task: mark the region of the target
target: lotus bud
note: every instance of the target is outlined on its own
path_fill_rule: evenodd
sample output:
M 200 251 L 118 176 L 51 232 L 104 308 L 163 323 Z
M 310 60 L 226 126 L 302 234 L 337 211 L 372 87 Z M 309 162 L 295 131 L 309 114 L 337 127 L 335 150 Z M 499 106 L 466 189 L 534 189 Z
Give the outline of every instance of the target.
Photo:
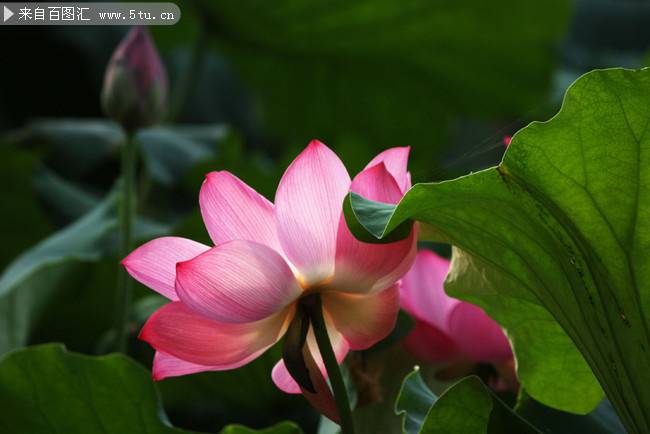
M 154 44 L 146 28 L 142 27 L 134 27 L 126 36 L 113 53 L 106 70 L 101 97 L 102 104 L 105 114 L 122 125 L 129 132 L 160 122 L 165 114 L 167 104 L 168 84 L 166 73 Z

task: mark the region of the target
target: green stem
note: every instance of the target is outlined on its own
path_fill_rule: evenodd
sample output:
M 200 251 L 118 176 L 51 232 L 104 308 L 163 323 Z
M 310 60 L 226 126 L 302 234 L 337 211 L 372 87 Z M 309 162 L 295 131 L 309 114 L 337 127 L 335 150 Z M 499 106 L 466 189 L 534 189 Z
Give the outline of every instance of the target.
M 321 297 L 317 296 L 314 304 L 310 311 L 311 320 L 316 340 L 328 374 L 341 421 L 341 434 L 354 434 L 354 426 L 347 392 L 335 354 L 332 347 L 323 316 Z
M 133 231 L 135 216 L 136 195 L 135 190 L 136 160 L 137 156 L 135 136 L 135 132 L 128 132 L 122 151 L 121 170 L 122 174 L 121 185 L 122 190 L 119 199 L 119 228 L 120 232 L 119 245 L 119 254 L 121 260 L 130 253 L 133 247 Z M 130 307 L 132 295 L 132 281 L 125 270 L 121 268 L 119 272 L 117 294 L 117 300 L 115 322 L 115 336 L 117 350 L 124 352 L 126 351 L 129 333 L 128 326 L 130 315 Z

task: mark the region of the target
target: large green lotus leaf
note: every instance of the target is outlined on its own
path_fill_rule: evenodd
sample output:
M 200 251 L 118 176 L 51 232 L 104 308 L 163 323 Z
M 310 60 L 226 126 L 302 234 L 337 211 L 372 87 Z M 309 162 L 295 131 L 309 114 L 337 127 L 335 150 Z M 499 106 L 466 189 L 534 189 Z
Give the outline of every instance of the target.
M 166 421 L 161 409 L 158 396 L 149 374 L 145 369 L 124 355 L 116 354 L 94 357 L 68 352 L 58 343 L 20 349 L 6 355 L 0 360 L 0 405 L 4 411 L 0 422 L 1 432 L 9 434 L 36 434 L 56 432 L 91 434 L 189 433 L 171 427 Z
M 438 397 L 431 391 L 424 381 L 417 368 L 405 378 L 395 405 L 396 414 L 403 414 L 403 434 L 541 434 L 541 432 L 516 414 L 491 392 L 486 387 L 477 376 L 466 377 L 455 384 Z
M 376 150 L 390 146 L 412 145 L 418 157 L 430 164 L 437 157 L 439 146 L 446 141 L 448 121 L 460 113 L 492 118 L 528 112 L 544 98 L 553 71 L 556 47 L 566 29 L 570 6 L 567 0 L 553 0 L 540 4 L 510 0 L 487 3 L 477 0 L 449 2 L 418 0 L 405 3 L 386 0 L 363 0 L 354 2 L 283 0 L 271 3 L 261 0 L 245 1 L 227 0 L 216 2 L 192 2 L 200 14 L 213 41 L 259 97 L 260 114 L 268 128 L 287 146 L 303 147 L 311 138 L 319 138 L 335 148 L 345 161 L 367 161 Z
M 507 329 L 516 354 L 519 378 L 530 395 L 548 406 L 584 414 L 600 402 L 601 394 L 594 378 L 598 379 L 630 434 L 650 432 L 650 343 L 647 324 L 650 313 L 650 242 L 649 137 L 646 132 L 650 117 L 650 70 L 613 69 L 589 73 L 577 80 L 567 92 L 560 112 L 548 122 L 536 122 L 516 133 L 501 165 L 448 182 L 415 185 L 390 215 L 378 214 L 387 225 L 378 233 L 376 223 L 362 225 L 370 232 L 383 237 L 408 219 L 424 222 L 423 234 L 458 246 L 446 284 L 449 294 L 480 305 Z M 361 198 L 350 197 L 352 210 Z M 357 218 L 373 217 L 367 210 Z
M 160 399 L 149 372 L 125 355 L 117 354 L 95 357 L 69 352 L 60 344 L 48 344 L 23 349 L 5 355 L 0 361 L 0 406 L 2 410 L 0 421 L 0 432 L 7 434 L 40 434 L 44 433 L 89 434 L 189 434 L 191 432 L 174 428 L 169 424 L 160 404 Z M 236 434 L 300 434 L 300 430 L 292 423 L 284 423 L 268 429 L 257 431 L 238 426 L 226 427 L 221 433 Z

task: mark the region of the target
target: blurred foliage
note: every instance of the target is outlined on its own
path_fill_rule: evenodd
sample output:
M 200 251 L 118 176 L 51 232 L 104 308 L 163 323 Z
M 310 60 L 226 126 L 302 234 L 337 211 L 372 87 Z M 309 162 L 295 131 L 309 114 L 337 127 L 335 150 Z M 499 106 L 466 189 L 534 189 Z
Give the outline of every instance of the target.
M 460 114 L 495 119 L 528 111 L 543 98 L 548 87 L 554 63 L 553 54 L 568 20 L 569 4 L 563 0 L 548 2 L 542 10 L 529 2 L 503 1 L 487 5 L 480 1 L 444 2 L 415 1 L 407 5 L 386 1 L 334 2 L 326 0 L 306 3 L 295 0 L 283 0 L 270 8 L 260 1 L 242 2 L 228 1 L 195 4 L 197 26 L 204 26 L 214 47 L 231 61 L 235 68 L 255 91 L 259 104 L 255 106 L 264 125 L 288 155 L 293 155 L 312 138 L 318 138 L 333 147 L 345 161 L 352 161 L 351 170 L 355 172 L 379 150 L 392 146 L 412 145 L 417 162 L 411 166 L 417 179 L 431 178 L 439 168 L 438 155 L 448 139 L 450 122 Z
M 4 269 L 10 261 L 14 259 L 18 254 L 37 242 L 52 230 L 46 216 L 44 216 L 32 191 L 32 181 L 38 160 L 36 155 L 6 144 L 0 144 L 0 181 L 2 185 L 2 198 L 5 204 L 9 205 L 6 212 L 2 213 L 2 224 L 0 224 L 0 237 L 5 244 L 0 251 L 0 266 Z M 31 229 L 28 231 L 16 230 L 21 227 Z

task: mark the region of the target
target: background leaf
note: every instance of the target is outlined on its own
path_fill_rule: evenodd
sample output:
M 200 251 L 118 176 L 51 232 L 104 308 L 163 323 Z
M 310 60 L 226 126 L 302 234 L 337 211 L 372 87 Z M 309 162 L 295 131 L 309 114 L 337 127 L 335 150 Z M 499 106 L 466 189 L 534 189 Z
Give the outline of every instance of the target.
M 588 415 L 584 416 L 576 415 L 552 409 L 541 404 L 528 397 L 519 400 L 516 409 L 517 413 L 532 423 L 537 427 L 545 434 L 571 434 L 578 433 L 601 434 L 626 434 L 625 430 L 608 400 L 604 400 L 595 410 Z
M 191 433 L 170 426 L 162 410 L 156 389 L 147 371 L 125 355 L 115 354 L 98 357 L 92 357 L 66 351 L 61 345 L 49 344 L 15 351 L 0 359 L 0 405 L 3 409 L 3 416 L 0 420 L 2 432 L 8 434 L 36 434 L 62 432 L 73 434 L 138 434 L 147 433 L 156 434 Z M 227 426 L 221 433 L 236 434 L 301 434 L 301 430 L 292 423 L 281 423 L 274 427 L 258 431 L 238 426 Z
M 147 371 L 126 356 L 117 354 L 99 357 L 92 357 L 68 352 L 60 345 L 50 344 L 16 351 L 7 355 L 0 360 L 0 403 L 3 409 L 3 416 L 0 420 L 1 431 L 8 434 L 41 434 L 47 432 L 58 432 L 86 434 L 138 434 L 147 432 L 159 434 L 190 433 L 172 428 L 165 420 L 160 408 L 159 399 Z
M 76 264 L 94 262 L 113 254 L 115 250 L 117 220 L 116 211 L 116 194 L 109 194 L 101 203 L 77 221 L 43 240 L 35 246 L 25 251 L 6 268 L 0 277 L 0 345 L 0 354 L 25 344 L 34 325 L 50 302 L 54 301 L 60 290 L 64 289 L 62 283 Z M 136 225 L 136 237 L 140 239 L 160 235 L 168 231 L 168 227 L 146 219 L 139 219 Z M 110 282 L 111 287 L 116 283 Z
M 220 434 L 302 434 L 303 432 L 297 425 L 289 422 L 284 422 L 267 429 L 257 430 L 252 429 L 244 427 L 240 425 L 231 425 L 223 429 Z
M 116 225 L 114 214 L 114 196 L 110 196 L 98 207 L 77 222 L 47 238 L 31 249 L 26 251 L 9 265 L 0 278 L 0 350 L 0 354 L 25 344 L 34 323 L 41 314 L 48 302 L 52 300 L 71 263 L 82 261 L 97 261 L 105 251 L 110 237 Z
M 227 129 L 223 126 L 181 126 L 179 127 L 159 127 L 143 130 L 138 135 L 138 140 L 142 154 L 149 171 L 154 179 L 165 185 L 173 185 L 191 169 L 199 163 L 215 157 L 217 145 L 227 135 Z
M 0 143 L 0 181 L 2 185 L 2 197 L 7 211 L 2 214 L 4 223 L 0 225 L 0 236 L 4 244 L 0 252 L 0 267 L 4 268 L 10 262 L 22 251 L 34 244 L 53 230 L 52 226 L 43 214 L 40 206 L 32 190 L 32 177 L 36 169 L 38 155 L 4 143 Z
M 427 386 L 419 372 L 419 368 L 415 370 L 407 375 L 403 381 L 402 387 L 395 403 L 395 413 L 403 415 L 403 423 L 404 433 L 409 434 L 417 434 L 424 423 L 429 410 L 438 398 Z

